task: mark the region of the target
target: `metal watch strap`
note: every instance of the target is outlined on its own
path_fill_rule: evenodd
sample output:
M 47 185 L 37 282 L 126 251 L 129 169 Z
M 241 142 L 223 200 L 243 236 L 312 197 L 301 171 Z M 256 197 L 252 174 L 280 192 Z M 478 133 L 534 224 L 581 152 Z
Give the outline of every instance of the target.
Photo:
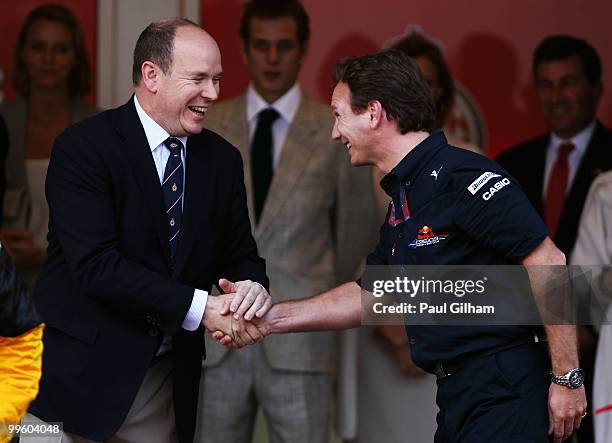
M 567 387 L 571 389 L 576 389 L 582 386 L 584 382 L 584 371 L 579 368 L 573 368 L 566 373 L 562 375 L 555 375 L 551 370 L 551 382 L 555 383 L 555 384 Z M 579 379 L 581 378 L 579 386 L 574 386 L 571 381 L 572 376 L 576 373 L 580 374 L 579 375 Z

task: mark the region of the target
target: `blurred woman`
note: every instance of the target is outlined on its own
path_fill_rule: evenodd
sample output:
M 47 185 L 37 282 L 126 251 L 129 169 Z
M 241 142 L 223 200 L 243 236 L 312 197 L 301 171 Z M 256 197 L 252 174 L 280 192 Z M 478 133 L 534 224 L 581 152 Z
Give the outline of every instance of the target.
M 71 124 L 95 113 L 95 109 L 85 104 L 81 98 L 91 90 L 90 66 L 86 56 L 83 34 L 76 17 L 65 7 L 57 5 L 43 5 L 30 12 L 20 32 L 14 54 L 13 86 L 18 95 L 17 100 L 1 105 L 0 110 L 8 130 L 10 148 L 6 164 L 6 188 L 3 219 L 3 233 L 7 248 L 28 284 L 32 284 L 36 272 L 45 257 L 48 211 L 44 191 L 45 178 L 53 141 L 58 134 Z

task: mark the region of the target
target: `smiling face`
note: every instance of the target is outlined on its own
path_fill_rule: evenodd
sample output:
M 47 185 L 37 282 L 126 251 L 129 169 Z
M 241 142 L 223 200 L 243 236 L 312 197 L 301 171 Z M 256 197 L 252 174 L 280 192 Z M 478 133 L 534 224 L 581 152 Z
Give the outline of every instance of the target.
M 60 22 L 45 19 L 41 19 L 33 22 L 28 31 L 24 46 L 21 52 L 21 58 L 26 67 L 29 76 L 31 89 L 51 89 L 67 87 L 68 79 L 76 64 L 74 37 L 69 27 Z
M 354 113 L 351 107 L 351 94 L 349 86 L 343 82 L 339 82 L 334 89 L 331 102 L 331 107 L 335 117 L 335 121 L 332 131 L 332 138 L 341 141 L 348 149 L 352 166 L 360 166 L 374 163 L 368 146 L 369 142 L 370 126 L 369 124 L 370 120 L 369 113 L 365 111 L 358 114 Z
M 174 41 L 172 66 L 165 75 L 155 64 L 153 71 L 145 74 L 153 79 L 152 86 L 153 94 L 149 111 L 154 120 L 172 136 L 184 136 L 193 135 L 201 132 L 206 111 L 218 98 L 222 73 L 221 58 L 218 46 L 211 36 L 201 29 L 194 26 L 183 26 L 176 30 Z
M 573 56 L 566 59 L 540 63 L 537 68 L 535 78 L 536 93 L 543 116 L 553 133 L 564 139 L 568 139 L 580 132 L 594 119 L 598 102 L 602 93 L 602 84 L 591 85 L 584 71 L 583 64 L 578 56 Z
M 243 42 L 243 58 L 248 67 L 253 86 L 260 96 L 269 103 L 273 103 L 284 94 L 296 83 L 304 53 L 304 48 L 300 44 L 298 38 L 297 25 L 294 19 L 289 17 L 283 17 L 275 19 L 261 19 L 253 16 L 250 25 L 250 35 L 248 41 Z

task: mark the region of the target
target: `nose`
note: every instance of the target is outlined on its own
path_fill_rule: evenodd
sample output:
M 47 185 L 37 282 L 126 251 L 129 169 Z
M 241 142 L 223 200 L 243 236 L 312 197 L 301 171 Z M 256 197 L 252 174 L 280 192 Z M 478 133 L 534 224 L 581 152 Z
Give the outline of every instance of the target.
M 339 140 L 341 136 L 339 131 L 337 127 L 337 122 L 335 119 L 331 135 L 332 139 L 337 140 Z
M 213 80 L 209 80 L 211 81 L 204 82 L 204 87 L 202 88 L 201 95 L 204 98 L 210 101 L 216 101 L 218 98 L 220 90 L 219 82 Z
M 555 103 L 559 101 L 563 98 L 564 95 L 563 86 L 559 84 L 554 84 L 550 91 L 550 99 Z
M 46 63 L 51 63 L 54 61 L 55 57 L 55 53 L 53 49 L 51 48 L 45 48 L 43 52 L 43 61 Z
M 277 63 L 279 60 L 279 52 L 276 46 L 277 45 L 271 44 L 267 52 L 267 59 L 269 63 Z

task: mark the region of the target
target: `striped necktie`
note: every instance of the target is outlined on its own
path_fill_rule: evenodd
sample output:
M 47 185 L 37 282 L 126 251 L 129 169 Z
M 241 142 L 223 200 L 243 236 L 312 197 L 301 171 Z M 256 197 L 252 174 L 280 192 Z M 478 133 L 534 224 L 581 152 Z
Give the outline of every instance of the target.
M 169 228 L 169 238 L 171 258 L 171 262 L 174 263 L 177 249 L 181 224 L 183 200 L 183 180 L 184 174 L 181 153 L 183 146 L 179 139 L 171 137 L 164 141 L 165 146 L 169 149 L 170 155 L 166 164 L 162 186 Z

